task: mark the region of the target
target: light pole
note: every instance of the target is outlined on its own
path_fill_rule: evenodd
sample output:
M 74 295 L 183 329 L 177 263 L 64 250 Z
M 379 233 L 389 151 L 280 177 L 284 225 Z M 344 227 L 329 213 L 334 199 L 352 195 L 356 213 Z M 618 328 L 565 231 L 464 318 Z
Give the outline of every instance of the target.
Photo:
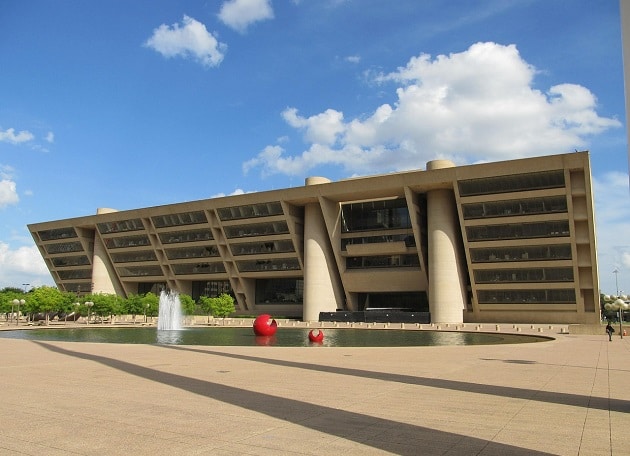
M 94 303 L 90 301 L 87 301 L 83 304 L 87 307 L 88 313 L 86 323 L 86 325 L 89 324 L 90 316 L 90 310 Z
M 150 304 L 147 303 L 145 306 L 144 311 L 144 322 L 146 325 L 147 321 L 147 314 Z
M 628 297 L 624 295 L 620 296 L 611 296 L 605 295 L 604 298 L 605 303 L 604 308 L 610 311 L 618 312 L 620 329 L 619 330 L 620 338 L 623 338 L 623 330 L 622 326 L 623 318 L 623 314 L 625 310 L 628 310 L 629 306 L 627 302 Z
M 25 304 L 25 300 L 23 299 L 14 299 L 12 302 L 13 305 L 17 306 L 16 325 L 17 327 L 19 324 L 19 318 L 20 310 L 20 306 Z
M 619 296 L 618 278 L 618 275 L 619 271 L 616 267 L 615 270 L 614 269 L 613 274 L 615 274 L 616 292 L 617 296 Z

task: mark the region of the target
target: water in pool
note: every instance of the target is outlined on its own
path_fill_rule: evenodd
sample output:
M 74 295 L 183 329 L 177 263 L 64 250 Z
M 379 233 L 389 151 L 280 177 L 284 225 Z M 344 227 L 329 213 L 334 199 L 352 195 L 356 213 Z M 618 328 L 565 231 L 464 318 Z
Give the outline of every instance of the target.
M 187 328 L 179 330 L 158 330 L 154 328 L 144 327 L 140 328 L 96 328 L 38 329 L 7 331 L 0 331 L 0 337 L 17 339 L 100 343 L 225 346 L 254 346 L 258 345 L 290 347 L 309 346 L 340 347 L 381 347 L 406 346 L 475 345 L 506 344 L 540 342 L 550 339 L 543 337 L 509 334 L 497 334 L 465 332 L 394 330 L 336 329 L 323 328 L 324 338 L 321 343 L 310 342 L 308 337 L 309 329 L 299 328 L 279 328 L 274 336 L 264 337 L 256 336 L 251 328 L 218 327 L 202 328 Z

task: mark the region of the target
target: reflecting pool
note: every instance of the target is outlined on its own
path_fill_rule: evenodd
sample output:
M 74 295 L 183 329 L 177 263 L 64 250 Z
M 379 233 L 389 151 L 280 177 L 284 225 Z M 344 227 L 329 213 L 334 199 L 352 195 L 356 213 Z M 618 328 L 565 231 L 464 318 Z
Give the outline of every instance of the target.
M 395 330 L 337 329 L 323 328 L 325 337 L 321 343 L 309 342 L 308 335 L 310 328 L 279 328 L 274 336 L 256 336 L 251 328 L 221 327 L 187 328 L 179 330 L 160 330 L 150 327 L 141 328 L 95 328 L 43 329 L 0 331 L 0 338 L 55 341 L 132 344 L 189 345 L 222 346 L 251 346 L 262 345 L 288 347 L 313 346 L 338 347 L 391 347 L 414 346 L 472 345 L 512 344 L 548 341 L 551 338 L 514 334 L 497 334 L 470 332 Z

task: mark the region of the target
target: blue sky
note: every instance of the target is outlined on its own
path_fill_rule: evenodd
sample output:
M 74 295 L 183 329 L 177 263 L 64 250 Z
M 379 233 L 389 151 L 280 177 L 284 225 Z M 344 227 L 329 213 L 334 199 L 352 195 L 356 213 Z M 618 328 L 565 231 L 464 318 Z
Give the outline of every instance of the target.
M 595 188 L 600 285 L 603 292 L 614 293 L 618 277 L 619 289 L 630 291 L 630 209 L 619 3 L 611 0 L 449 0 L 320 0 L 96 1 L 4 0 L 0 18 L 0 287 L 53 284 L 28 232 L 26 224 L 93 214 L 98 207 L 131 209 L 239 193 L 302 185 L 307 176 L 319 175 L 334 179 L 424 167 L 428 159 L 451 158 L 457 165 L 590 149 Z

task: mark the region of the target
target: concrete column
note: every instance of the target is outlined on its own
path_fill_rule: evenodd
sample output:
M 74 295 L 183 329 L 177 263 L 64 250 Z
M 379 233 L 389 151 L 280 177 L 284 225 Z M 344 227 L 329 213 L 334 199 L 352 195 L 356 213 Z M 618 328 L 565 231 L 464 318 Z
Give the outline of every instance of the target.
M 456 205 L 453 191 L 449 189 L 437 189 L 427 192 L 428 249 L 429 306 L 431 314 L 431 321 L 435 323 L 462 323 L 465 306 L 465 287 L 459 261 L 461 237 L 456 209 Z M 450 161 L 442 160 L 436 160 L 427 164 L 427 171 L 454 166 Z
M 322 212 L 318 203 L 310 203 L 305 206 L 304 225 L 304 288 L 303 321 L 319 321 L 319 312 L 335 312 L 338 306 L 335 294 L 335 275 L 337 268 L 331 247 Z M 306 185 L 315 185 L 330 182 L 327 178 L 316 177 L 306 178 Z
M 105 247 L 99 235 L 95 231 L 94 240 L 94 248 L 92 266 L 92 292 L 95 293 L 116 294 L 116 289 L 112 277 L 115 275 L 113 270 L 109 270 L 113 268 L 109 261 Z M 114 209 L 100 208 L 97 211 L 97 215 L 106 213 L 117 212 Z

